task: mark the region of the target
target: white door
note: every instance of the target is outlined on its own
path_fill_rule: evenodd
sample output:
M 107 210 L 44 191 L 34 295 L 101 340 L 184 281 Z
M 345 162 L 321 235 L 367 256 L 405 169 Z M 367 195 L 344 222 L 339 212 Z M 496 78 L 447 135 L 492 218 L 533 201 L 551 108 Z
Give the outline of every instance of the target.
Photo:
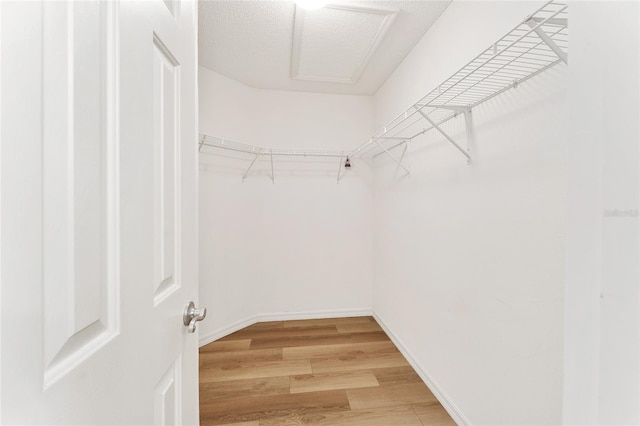
M 198 422 L 197 335 L 188 333 L 181 317 L 186 303 L 197 298 L 196 12 L 195 1 L 152 1 L 0 2 L 0 136 L 0 223 L 1 341 L 1 424 L 194 424 Z

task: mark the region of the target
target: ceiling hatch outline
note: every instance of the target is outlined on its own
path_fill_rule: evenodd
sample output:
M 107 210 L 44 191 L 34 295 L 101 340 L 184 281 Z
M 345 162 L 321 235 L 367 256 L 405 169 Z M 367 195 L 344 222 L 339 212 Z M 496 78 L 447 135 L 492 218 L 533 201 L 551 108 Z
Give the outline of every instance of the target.
M 354 72 L 348 77 L 338 77 L 308 74 L 301 74 L 299 69 L 302 53 L 303 39 L 304 35 L 305 19 L 308 13 L 305 9 L 296 5 L 295 10 L 293 32 L 293 39 L 291 53 L 291 64 L 290 75 L 292 79 L 310 81 L 334 83 L 353 84 L 357 82 L 394 21 L 400 10 L 376 7 L 355 5 L 351 4 L 328 4 L 322 9 L 330 9 L 340 11 L 379 15 L 383 17 L 360 62 L 356 64 Z

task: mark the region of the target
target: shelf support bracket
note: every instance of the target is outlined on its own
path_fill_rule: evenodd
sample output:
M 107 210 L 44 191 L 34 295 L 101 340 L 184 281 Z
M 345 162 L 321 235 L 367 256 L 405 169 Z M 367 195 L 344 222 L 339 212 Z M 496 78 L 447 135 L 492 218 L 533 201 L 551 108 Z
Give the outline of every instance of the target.
M 270 154 L 271 170 L 271 177 L 272 183 L 275 183 L 274 167 L 273 158 L 273 153 L 271 150 Z
M 405 170 L 407 175 L 410 175 L 410 171 L 397 159 L 377 140 L 375 140 L 376 144 L 395 162 L 398 166 Z
M 339 183 L 341 178 L 341 172 L 343 165 L 343 157 L 342 155 L 339 159 L 339 163 L 337 179 L 337 183 Z
M 466 131 L 467 146 L 467 150 L 468 154 L 471 150 L 471 146 L 473 145 L 473 133 L 472 120 L 471 109 L 467 109 L 469 110 L 464 111 L 464 115 Z M 468 158 L 468 165 L 470 162 L 470 158 Z
M 399 159 L 400 162 L 403 162 L 408 151 L 408 142 L 406 139 L 404 142 L 404 148 L 401 155 Z M 408 163 L 407 166 L 409 166 Z
M 206 135 L 203 135 L 201 139 L 199 144 L 198 151 L 200 152 L 203 145 L 205 141 Z
M 426 114 L 420 109 L 416 108 L 419 114 L 426 120 L 440 133 L 452 144 L 467 158 L 467 163 L 470 164 L 471 160 L 470 154 L 466 151 L 450 136 L 435 122 Z
M 255 156 L 255 157 L 242 177 L 242 181 L 243 183 L 250 172 L 253 166 L 261 154 L 262 153 L 257 153 Z
M 532 28 L 533 30 L 552 51 L 566 64 L 568 64 L 568 56 L 548 35 L 540 26 L 540 24 L 545 21 L 540 22 L 536 19 L 532 18 L 526 22 L 528 26 Z

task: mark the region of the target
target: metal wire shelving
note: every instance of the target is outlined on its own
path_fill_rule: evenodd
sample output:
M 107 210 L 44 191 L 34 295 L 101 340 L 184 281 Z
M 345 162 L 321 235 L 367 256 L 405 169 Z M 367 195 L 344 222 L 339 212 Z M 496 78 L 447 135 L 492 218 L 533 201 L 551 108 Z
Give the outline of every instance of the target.
M 472 135 L 471 122 L 471 111 L 475 107 L 526 81 L 560 63 L 568 64 L 568 18 L 567 3 L 551 0 L 527 17 L 513 29 L 388 123 L 367 140 L 349 152 L 313 150 L 286 150 L 266 148 L 242 144 L 215 137 L 201 135 L 200 149 L 208 147 L 238 151 L 255 156 L 243 178 L 247 176 L 256 160 L 263 155 L 271 159 L 273 180 L 273 157 L 283 156 L 306 157 L 331 157 L 339 159 L 339 164 L 344 164 L 344 159 L 374 158 L 385 153 L 400 167 L 409 173 L 401 158 L 397 158 L 392 152 L 395 148 L 408 144 L 411 140 L 434 128 L 465 157 L 468 163 L 473 159 L 468 146 Z M 466 146 L 443 130 L 442 124 L 460 115 L 464 114 L 466 129 Z
M 270 179 L 275 182 L 274 158 L 291 157 L 296 157 L 299 159 L 317 159 L 338 160 L 335 164 L 337 167 L 337 179 L 339 183 L 342 176 L 342 170 L 345 164 L 348 160 L 349 153 L 344 151 L 330 150 L 288 149 L 266 148 L 242 143 L 228 139 L 200 134 L 199 151 L 202 152 L 204 147 L 214 153 L 218 150 L 228 151 L 239 154 L 250 161 L 249 165 L 242 177 L 243 182 L 247 178 L 256 163 L 260 159 L 266 159 L 270 164 Z

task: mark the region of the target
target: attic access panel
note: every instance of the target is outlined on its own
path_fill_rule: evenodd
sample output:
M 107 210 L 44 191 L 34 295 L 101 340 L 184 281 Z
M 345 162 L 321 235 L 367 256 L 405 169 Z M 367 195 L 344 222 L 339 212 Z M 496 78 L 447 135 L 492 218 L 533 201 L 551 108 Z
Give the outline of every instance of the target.
M 330 4 L 309 14 L 302 8 L 296 6 L 291 63 L 291 77 L 300 80 L 353 84 L 358 81 L 362 72 L 393 22 L 399 11 L 370 6 Z

